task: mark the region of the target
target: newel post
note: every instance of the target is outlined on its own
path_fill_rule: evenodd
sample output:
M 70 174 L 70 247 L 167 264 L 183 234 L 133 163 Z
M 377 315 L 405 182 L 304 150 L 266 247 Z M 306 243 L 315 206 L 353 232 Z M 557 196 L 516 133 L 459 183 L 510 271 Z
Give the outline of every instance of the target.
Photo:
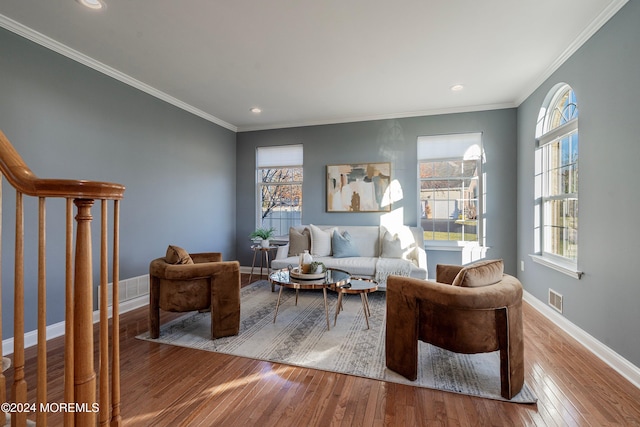
M 74 387 L 76 403 L 85 404 L 88 409 L 96 402 L 96 375 L 94 367 L 93 314 L 93 291 L 91 236 L 91 224 L 92 218 L 91 211 L 94 201 L 90 199 L 75 199 L 74 202 L 77 207 L 76 219 L 77 223 L 74 284 L 74 356 L 75 360 L 74 373 Z M 96 426 L 96 414 L 88 410 L 75 412 L 75 426 Z

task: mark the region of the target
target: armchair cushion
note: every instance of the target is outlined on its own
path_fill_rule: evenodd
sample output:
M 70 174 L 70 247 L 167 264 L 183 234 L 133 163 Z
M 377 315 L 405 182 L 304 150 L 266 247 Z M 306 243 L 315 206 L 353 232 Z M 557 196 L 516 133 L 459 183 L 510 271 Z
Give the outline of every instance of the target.
M 188 252 L 184 249 L 180 247 L 172 245 L 169 245 L 166 254 L 165 259 L 168 264 L 179 265 L 194 264 L 192 259 Z
M 502 280 L 504 271 L 503 260 L 499 259 L 500 260 L 489 260 L 477 262 L 464 267 L 458 272 L 452 283 L 453 286 L 470 287 L 481 287 L 491 285 L 497 283 Z

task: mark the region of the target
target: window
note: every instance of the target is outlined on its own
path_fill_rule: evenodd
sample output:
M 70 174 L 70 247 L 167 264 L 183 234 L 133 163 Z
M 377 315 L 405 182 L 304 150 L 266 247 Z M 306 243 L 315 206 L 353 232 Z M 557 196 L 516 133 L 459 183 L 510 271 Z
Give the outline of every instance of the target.
M 480 133 L 418 137 L 419 184 L 420 191 L 421 225 L 423 227 L 426 241 L 452 241 L 481 242 L 482 186 L 481 180 L 482 154 Z
M 568 274 L 576 274 L 578 251 L 578 106 L 575 94 L 568 84 L 560 84 L 551 90 L 540 111 L 536 131 L 537 148 L 535 157 L 536 161 L 535 172 L 535 202 L 536 212 L 535 235 L 535 250 L 544 260 L 558 267 L 567 269 Z
M 257 227 L 269 228 L 274 227 L 276 236 L 288 235 L 289 226 L 301 224 L 302 202 L 303 164 L 303 145 L 288 145 L 286 146 L 257 147 L 257 156 L 257 216 L 256 221 Z

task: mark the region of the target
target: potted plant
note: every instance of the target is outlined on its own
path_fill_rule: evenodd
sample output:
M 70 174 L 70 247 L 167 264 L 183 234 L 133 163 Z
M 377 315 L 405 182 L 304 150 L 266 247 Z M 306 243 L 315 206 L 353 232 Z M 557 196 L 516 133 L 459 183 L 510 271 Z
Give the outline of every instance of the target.
M 274 236 L 275 227 L 271 227 L 269 228 L 258 228 L 251 233 L 249 237 L 253 239 L 261 239 L 261 243 L 262 247 L 268 248 L 270 244 L 269 239 Z
M 322 262 L 317 261 L 313 261 L 310 266 L 309 272 L 313 274 L 314 273 L 323 273 L 326 271 L 326 267 L 324 263 Z

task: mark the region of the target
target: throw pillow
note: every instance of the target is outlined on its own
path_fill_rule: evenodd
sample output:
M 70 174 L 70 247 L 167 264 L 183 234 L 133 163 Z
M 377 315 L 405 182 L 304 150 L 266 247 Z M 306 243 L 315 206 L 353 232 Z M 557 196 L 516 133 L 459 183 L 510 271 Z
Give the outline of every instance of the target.
M 323 230 L 316 226 L 312 224 L 309 225 L 311 240 L 311 250 L 310 252 L 312 256 L 330 256 L 332 252 L 331 247 L 331 240 L 333 233 L 336 228 L 332 228 L 325 230 Z
M 180 247 L 169 245 L 166 254 L 165 259 L 167 263 L 172 264 L 180 265 L 185 264 L 194 264 L 194 263 L 188 252 L 184 249 Z
M 335 230 L 332 237 L 332 247 L 333 257 L 336 258 L 357 257 L 360 256 L 359 252 L 351 236 L 348 231 L 344 231 L 341 235 L 338 230 Z
M 380 226 L 380 257 L 399 258 L 411 261 L 417 265 L 417 257 L 416 253 L 417 247 L 415 238 L 409 226 L 400 225 L 390 228 L 386 226 Z M 399 255 L 397 254 L 403 252 Z
M 309 229 L 305 227 L 305 229 L 301 232 L 290 226 L 289 233 L 289 245 L 288 256 L 296 256 L 304 252 L 304 250 L 310 250 L 311 245 L 310 238 L 310 234 Z
M 402 243 L 400 239 L 397 234 L 393 235 L 387 231 L 384 235 L 382 241 L 381 258 L 404 258 L 404 251 L 402 247 Z
M 491 260 L 480 261 L 464 267 L 458 272 L 452 283 L 453 286 L 470 287 L 480 287 L 494 284 L 502 280 L 503 274 L 503 259 Z

